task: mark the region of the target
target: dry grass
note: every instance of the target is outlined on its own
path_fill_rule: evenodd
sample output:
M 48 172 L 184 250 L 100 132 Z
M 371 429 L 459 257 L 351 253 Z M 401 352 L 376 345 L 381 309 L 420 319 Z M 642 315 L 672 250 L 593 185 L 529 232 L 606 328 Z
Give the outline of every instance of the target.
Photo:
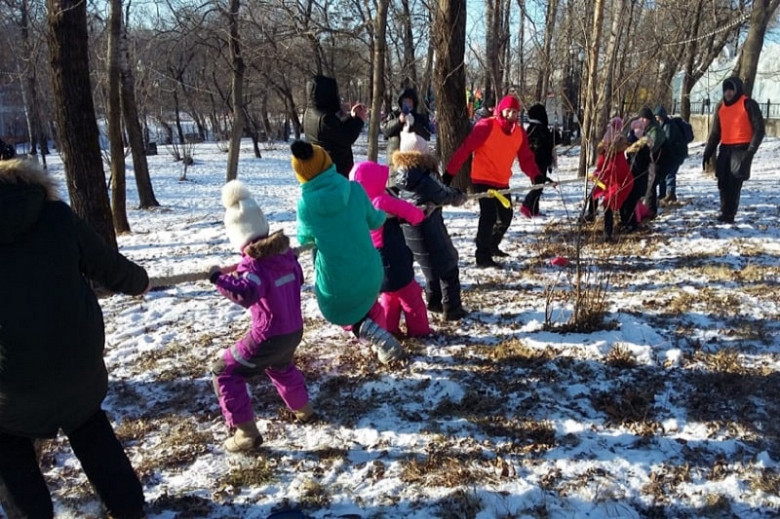
M 248 488 L 266 485 L 276 480 L 277 476 L 277 469 L 276 464 L 263 457 L 257 457 L 246 463 L 242 463 L 234 467 L 218 481 L 218 486 L 223 488 L 227 487 L 231 487 L 237 491 L 243 488 Z
M 629 349 L 625 346 L 617 342 L 611 349 L 605 358 L 605 363 L 610 366 L 621 369 L 627 369 L 635 367 L 637 363 L 635 358 Z

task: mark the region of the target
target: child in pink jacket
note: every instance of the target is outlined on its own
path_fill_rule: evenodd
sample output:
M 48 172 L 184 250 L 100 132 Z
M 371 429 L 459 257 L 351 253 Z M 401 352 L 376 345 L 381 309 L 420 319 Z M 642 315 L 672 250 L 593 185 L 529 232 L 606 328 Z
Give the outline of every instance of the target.
M 425 214 L 421 209 L 388 193 L 385 188 L 389 177 L 389 167 L 368 161 L 355 165 L 350 173 L 350 179 L 355 181 L 363 187 L 375 208 L 383 211 L 389 216 L 381 228 L 371 231 L 372 242 L 381 255 L 385 271 L 379 302 L 383 310 L 385 323 L 378 323 L 393 334 L 400 332 L 400 316 L 404 313 L 408 337 L 428 335 L 431 331 L 421 288 L 414 278 L 413 257 L 405 242 L 400 220 L 416 225 L 423 221 Z

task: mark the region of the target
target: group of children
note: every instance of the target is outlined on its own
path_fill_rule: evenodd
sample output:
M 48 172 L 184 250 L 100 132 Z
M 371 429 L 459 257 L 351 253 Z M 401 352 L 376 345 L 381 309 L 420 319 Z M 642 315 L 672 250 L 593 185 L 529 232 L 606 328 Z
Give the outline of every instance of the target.
M 291 145 L 293 170 L 302 187 L 297 209 L 297 237 L 301 247 L 314 246 L 315 294 L 322 316 L 369 344 L 382 364 L 401 358 L 404 352 L 397 340 L 402 313 L 410 338 L 431 334 L 427 311 L 442 313 L 445 320 L 460 320 L 466 313 L 461 304 L 457 251 L 452 243 L 442 217 L 441 205 L 460 205 L 466 201 L 466 193 L 441 183 L 435 158 L 427 153 L 427 141 L 406 127 L 392 161 L 398 197 L 386 190 L 391 167 L 369 161 L 354 165 L 348 179 L 338 173 L 324 148 L 299 140 Z M 286 236 L 280 231 L 271 234 L 263 213 L 241 181 L 231 181 L 223 187 L 224 222 L 230 242 L 243 256 L 235 269 L 211 268 L 209 279 L 226 298 L 251 310 L 253 324 L 249 333 L 234 345 L 224 350 L 212 367 L 214 385 L 224 417 L 233 434 L 225 443 L 226 451 L 239 452 L 258 447 L 263 441 L 254 419 L 245 379 L 263 372 L 270 378 L 288 408 L 303 422 L 314 414 L 303 378 L 292 359 L 302 337 L 301 290 L 303 279 L 301 268 Z M 427 306 L 414 276 L 413 258 L 421 265 L 426 284 Z

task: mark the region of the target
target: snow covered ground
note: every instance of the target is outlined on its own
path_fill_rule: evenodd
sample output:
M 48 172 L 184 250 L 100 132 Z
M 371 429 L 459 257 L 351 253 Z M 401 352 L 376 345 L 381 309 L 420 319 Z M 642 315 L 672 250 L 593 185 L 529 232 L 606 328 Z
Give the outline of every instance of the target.
M 305 337 L 297 355 L 319 415 L 313 424 L 297 425 L 266 378 L 251 383 L 256 413 L 266 444 L 255 455 L 228 455 L 220 445 L 228 437 L 208 375 L 211 360 L 249 329 L 249 313 L 219 296 L 207 281 L 183 284 L 137 298 L 114 296 L 102 300 L 107 330 L 106 360 L 112 377 L 105 406 L 143 482 L 151 518 L 263 518 L 280 509 L 301 509 L 307 517 L 586 518 L 777 517 L 780 509 L 779 370 L 780 141 L 770 139 L 759 149 L 735 225 L 716 224 L 718 197 L 715 179 L 701 172 L 701 144 L 691 145 L 691 156 L 679 172 L 678 206 L 666 209 L 644 229 L 613 244 L 601 243 L 601 221 L 585 229 L 580 310 L 591 313 L 580 332 L 568 325 L 575 304 L 575 239 L 582 186 L 571 184 L 544 191 L 541 219 L 515 218 L 503 247 L 510 255 L 504 269 L 476 270 L 473 257 L 478 212 L 476 202 L 445 210 L 445 218 L 459 253 L 464 300 L 471 313 L 459 324 L 431 318 L 437 333 L 423 340 L 403 340 L 408 362 L 383 367 L 363 344 L 321 318 L 309 284 L 304 290 Z M 178 181 L 181 167 L 163 150 L 149 161 L 159 210 L 128 212 L 133 234 L 119 237 L 121 251 L 157 276 L 207 270 L 212 264 L 234 264 L 239 257 L 230 247 L 223 228 L 219 191 L 224 181 L 226 156 L 212 144 L 201 144 L 185 183 Z M 282 143 L 266 146 L 263 159 L 254 159 L 246 141 L 238 176 L 249 185 L 274 228 L 295 237 L 295 209 L 300 190 L 289 164 L 289 147 Z M 102 511 L 65 440 L 45 442 L 43 462 L 58 517 L 102 517 Z M 575 177 L 576 149 L 561 149 L 559 180 Z M 52 156 L 49 170 L 62 181 L 62 164 Z M 555 267 L 548 261 L 557 255 L 570 259 L 570 267 Z M 313 273 L 309 256 L 300 258 L 310 284 Z M 128 178 L 129 208 L 137 200 L 132 179 Z M 519 171 L 512 185 L 528 185 Z

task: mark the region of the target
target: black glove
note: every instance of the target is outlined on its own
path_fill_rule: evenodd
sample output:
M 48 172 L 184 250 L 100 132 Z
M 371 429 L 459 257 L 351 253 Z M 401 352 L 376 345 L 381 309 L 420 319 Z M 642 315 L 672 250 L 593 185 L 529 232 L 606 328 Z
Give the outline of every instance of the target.
M 216 283 L 217 278 L 222 274 L 222 270 L 220 266 L 212 266 L 209 270 L 209 274 L 208 278 L 211 283 Z
M 532 184 L 536 185 L 540 184 L 544 184 L 546 179 L 545 175 L 539 174 L 533 177 Z
M 454 176 L 447 172 L 445 172 L 443 176 L 442 181 L 445 186 L 450 186 L 454 177 Z
M 709 159 L 708 157 L 704 157 L 702 163 L 702 169 L 706 171 L 709 163 Z
M 466 193 L 460 190 L 458 190 L 459 194 L 458 198 L 453 201 L 452 205 L 457 207 L 462 205 L 466 202 L 468 198 Z
M 748 159 L 752 159 L 755 154 L 757 150 L 754 147 L 750 146 L 749 146 L 746 151 L 747 157 Z
M 550 174 L 553 172 L 553 167 L 551 166 L 549 166 L 547 170 L 547 173 Z

